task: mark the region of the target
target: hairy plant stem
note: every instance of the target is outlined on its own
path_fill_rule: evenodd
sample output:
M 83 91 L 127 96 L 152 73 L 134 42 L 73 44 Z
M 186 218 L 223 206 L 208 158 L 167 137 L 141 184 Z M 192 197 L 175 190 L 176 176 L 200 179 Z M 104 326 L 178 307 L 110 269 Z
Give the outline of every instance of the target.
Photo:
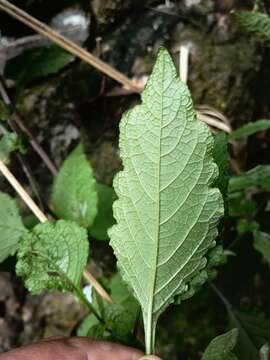
M 150 355 L 154 353 L 155 351 L 155 338 L 156 322 L 153 321 L 153 317 L 151 315 L 151 317 L 149 316 L 146 324 L 145 331 L 145 339 L 146 355 Z
M 88 300 L 84 294 L 80 287 L 76 286 L 68 277 L 66 274 L 61 271 L 61 269 L 58 269 L 59 274 L 67 281 L 72 288 L 74 292 L 74 293 L 77 297 L 89 310 L 89 311 L 93 313 L 93 314 L 97 319 L 97 320 L 103 324 L 105 324 L 105 320 L 99 315 L 97 311 L 94 307 Z
M 71 289 L 72 289 L 73 293 L 93 314 L 102 324 L 106 324 L 103 318 L 99 315 L 97 311 L 93 306 L 88 300 L 79 286 L 75 285 L 73 282 L 58 265 L 51 261 L 49 257 L 48 256 L 38 252 L 32 251 L 31 254 L 35 256 L 39 256 L 46 260 L 47 262 L 51 264 L 53 268 L 55 268 L 56 272 L 60 278 L 62 278 L 64 282 L 66 282 Z

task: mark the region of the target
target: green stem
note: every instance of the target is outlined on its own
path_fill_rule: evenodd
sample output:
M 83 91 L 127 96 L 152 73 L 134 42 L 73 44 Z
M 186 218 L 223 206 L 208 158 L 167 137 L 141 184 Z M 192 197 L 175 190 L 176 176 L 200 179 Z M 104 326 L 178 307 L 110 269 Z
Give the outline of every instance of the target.
M 88 308 L 99 321 L 103 324 L 105 324 L 105 322 L 103 318 L 101 317 L 93 306 L 88 300 L 81 289 L 79 287 L 73 286 L 73 289 L 77 297 L 82 303 L 88 307 Z M 72 285 L 74 285 L 73 283 Z
M 146 351 L 146 355 L 150 355 L 155 353 L 155 340 L 156 322 L 154 321 L 152 316 L 149 316 L 146 321 L 145 328 L 145 341 Z
M 58 276 L 62 277 L 64 281 L 68 283 L 70 287 L 76 295 L 79 300 L 90 310 L 97 319 L 99 321 L 103 324 L 105 324 L 105 320 L 101 317 L 93 306 L 87 299 L 80 287 L 76 286 L 57 264 L 53 263 L 48 257 L 48 256 L 32 251 L 32 255 L 39 256 L 45 259 L 54 267 L 56 272 L 57 272 Z
M 93 306 L 88 300 L 84 294 L 80 287 L 76 286 L 62 270 L 56 265 L 55 266 L 60 276 L 62 276 L 69 284 L 78 298 L 82 303 L 88 307 L 88 308 L 99 321 L 103 324 L 105 324 L 105 322 L 103 318 L 101 317 Z

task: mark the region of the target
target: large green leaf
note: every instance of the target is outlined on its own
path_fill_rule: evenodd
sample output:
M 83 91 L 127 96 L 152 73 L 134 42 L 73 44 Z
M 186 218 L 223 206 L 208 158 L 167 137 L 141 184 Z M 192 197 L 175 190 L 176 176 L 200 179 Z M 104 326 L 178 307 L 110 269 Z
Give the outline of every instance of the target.
M 270 267 L 270 234 L 264 232 L 258 231 L 254 231 L 254 248 L 262 254 L 264 259 L 268 264 Z
M 18 261 L 16 267 L 17 274 L 23 278 L 26 286 L 31 293 L 37 294 L 46 289 L 51 290 L 55 289 L 72 291 L 73 287 L 78 287 L 86 264 L 89 250 L 86 230 L 75 223 L 70 221 L 60 220 L 56 222 L 48 222 L 36 225 L 33 230 L 24 235 L 21 240 L 18 252 Z
M 267 43 L 270 42 L 270 17 L 266 14 L 260 12 L 254 11 L 239 11 L 234 14 L 235 19 L 242 28 L 245 31 L 260 40 L 266 41 Z
M 9 255 L 14 255 L 17 250 L 20 237 L 27 231 L 23 225 L 15 200 L 8 195 L 0 192 L 0 263 L 6 259 Z
M 203 355 L 202 360 L 237 360 L 236 356 L 232 352 L 235 347 L 237 340 L 238 334 L 238 330 L 236 329 L 232 329 L 232 330 L 213 339 L 208 346 L 204 354 Z
M 270 128 L 270 120 L 266 120 L 262 119 L 252 123 L 249 123 L 235 130 L 231 133 L 229 135 L 229 139 L 232 140 L 236 140 L 248 137 L 249 136 L 258 132 L 266 130 Z
M 161 49 L 152 74 L 142 95 L 142 103 L 124 115 L 120 125 L 120 154 L 123 161 L 124 170 L 115 177 L 114 186 L 119 199 L 114 203 L 114 214 L 117 222 L 108 233 L 125 280 L 131 285 L 142 308 L 145 330 L 147 354 L 153 352 L 155 340 L 155 330 L 158 317 L 174 299 L 177 295 L 184 298 L 186 293 L 189 292 L 192 281 L 197 278 L 206 279 L 200 276 L 207 263 L 205 256 L 214 245 L 217 234 L 217 223 L 223 213 L 223 204 L 222 197 L 218 189 L 211 188 L 218 175 L 218 169 L 213 160 L 213 138 L 207 126 L 197 120 L 188 88 L 177 77 L 175 68 L 170 57 L 165 49 Z
M 98 208 L 97 215 L 92 225 L 89 230 L 90 235 L 94 238 L 98 240 L 108 240 L 108 235 L 107 231 L 115 222 L 113 215 L 112 209 L 112 205 L 116 197 L 113 188 L 103 184 L 97 183 L 96 187 L 98 195 Z
M 232 177 L 230 180 L 229 185 L 229 192 L 231 193 L 240 191 L 245 190 L 252 187 L 258 187 L 268 191 L 270 190 L 270 165 L 259 165 L 254 168 L 246 172 L 239 176 Z
M 54 183 L 52 195 L 52 202 L 55 213 L 60 218 L 68 220 L 72 220 L 85 227 L 91 226 L 97 213 L 97 199 L 96 184 L 91 167 L 84 153 L 81 145 L 79 145 L 69 156 L 65 161 L 61 168 L 59 173 L 56 178 Z

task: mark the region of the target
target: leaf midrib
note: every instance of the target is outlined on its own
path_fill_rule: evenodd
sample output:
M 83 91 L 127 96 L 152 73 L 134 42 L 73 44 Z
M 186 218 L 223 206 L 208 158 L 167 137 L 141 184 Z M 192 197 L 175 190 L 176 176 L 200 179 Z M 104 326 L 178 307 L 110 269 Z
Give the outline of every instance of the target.
M 154 339 L 155 325 L 153 319 L 153 308 L 155 289 L 157 274 L 158 253 L 160 240 L 160 220 L 161 216 L 160 212 L 161 208 L 160 203 L 160 185 L 161 153 L 161 145 L 163 125 L 163 105 L 164 85 L 165 61 L 163 61 L 162 76 L 163 81 L 162 83 L 163 87 L 161 93 L 161 118 L 160 122 L 159 145 L 159 150 L 158 173 L 158 212 L 157 225 L 156 244 L 156 248 L 154 264 L 154 269 L 151 281 L 152 285 L 150 289 L 149 299 L 150 299 L 148 308 L 147 319 L 147 327 L 146 331 L 148 332 L 148 339 L 151 339 L 151 347 L 152 347 L 151 351 L 153 351 L 154 343 Z

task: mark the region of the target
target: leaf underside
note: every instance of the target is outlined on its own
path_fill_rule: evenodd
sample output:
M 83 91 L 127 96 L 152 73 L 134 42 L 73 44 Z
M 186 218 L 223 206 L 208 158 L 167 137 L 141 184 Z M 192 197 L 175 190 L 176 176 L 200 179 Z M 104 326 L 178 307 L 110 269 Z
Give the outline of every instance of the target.
M 36 225 L 32 230 L 22 237 L 18 253 L 18 259 L 16 267 L 17 275 L 21 276 L 25 281 L 25 285 L 30 292 L 34 294 L 38 294 L 45 289 L 52 290 L 56 289 L 66 291 L 73 291 L 72 286 L 78 286 L 80 282 L 87 261 L 89 246 L 88 247 L 87 231 L 72 221 L 61 220 L 54 222 L 48 222 Z
M 173 300 L 176 295 L 184 296 L 190 289 L 191 281 L 200 276 L 201 271 L 206 267 L 206 254 L 215 244 L 218 220 L 223 215 L 223 202 L 219 190 L 210 187 L 218 176 L 217 166 L 213 161 L 213 139 L 207 126 L 196 119 L 190 94 L 186 86 L 178 79 L 172 60 L 165 49 L 161 49 L 151 76 L 142 95 L 142 103 L 125 114 L 120 125 L 120 154 L 123 162 L 124 170 L 115 177 L 114 186 L 119 199 L 114 204 L 114 213 L 117 223 L 109 232 L 111 243 L 117 257 L 119 266 L 126 281 L 131 285 L 142 308 L 146 337 L 146 350 L 149 354 L 154 348 L 155 328 L 158 317 Z

